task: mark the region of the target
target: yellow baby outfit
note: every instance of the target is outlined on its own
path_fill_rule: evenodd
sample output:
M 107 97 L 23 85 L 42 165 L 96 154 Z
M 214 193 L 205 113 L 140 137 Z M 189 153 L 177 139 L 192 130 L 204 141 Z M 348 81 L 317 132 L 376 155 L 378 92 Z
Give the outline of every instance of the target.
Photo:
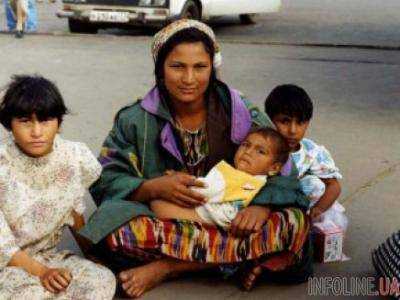
M 208 199 L 207 203 L 196 208 L 196 212 L 205 222 L 218 225 L 224 227 L 229 227 L 231 222 L 236 216 L 239 210 L 249 205 L 252 200 L 265 184 L 268 176 L 260 175 L 255 176 L 236 169 L 223 160 L 211 169 L 207 176 L 203 178 L 198 179 L 206 184 L 206 188 L 192 188 L 197 192 L 203 195 Z

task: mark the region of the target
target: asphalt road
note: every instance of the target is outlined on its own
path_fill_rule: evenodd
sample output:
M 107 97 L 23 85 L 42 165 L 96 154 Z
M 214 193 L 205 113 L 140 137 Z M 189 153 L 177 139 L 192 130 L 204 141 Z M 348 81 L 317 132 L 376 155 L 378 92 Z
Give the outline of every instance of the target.
M 241 25 L 237 17 L 227 17 L 211 22 L 218 36 L 226 39 L 244 42 L 263 43 L 325 45 L 352 45 L 396 48 L 400 46 L 400 33 L 398 29 L 400 24 L 400 2 L 396 0 L 387 0 L 383 1 L 377 0 L 339 0 L 335 1 L 325 0 L 300 0 L 296 1 L 282 0 L 283 5 L 281 11 L 273 14 L 257 16 L 255 25 Z M 39 17 L 39 32 L 48 33 L 64 34 L 68 32 L 66 19 L 58 19 L 55 15 L 56 11 L 61 7 L 61 3 L 50 4 L 46 1 L 38 3 Z M 101 33 L 115 35 L 150 36 L 154 31 L 134 29 L 130 30 L 102 30 Z M 0 6 L 0 28 L 5 28 L 3 5 Z
M 314 100 L 316 109 L 309 135 L 330 150 L 343 174 L 343 191 L 340 201 L 344 203 L 350 219 L 350 229 L 346 238 L 345 251 L 353 260 L 339 264 L 317 266 L 317 276 L 369 276 L 374 273 L 370 261 L 370 250 L 380 242 L 391 232 L 398 229 L 399 193 L 398 177 L 400 173 L 400 108 L 398 80 L 400 76 L 400 51 L 395 51 L 279 46 L 233 43 L 222 43 L 224 62 L 222 75 L 226 82 L 239 89 L 260 106 L 268 93 L 275 85 L 290 82 L 303 86 Z M 0 86 L 7 82 L 11 74 L 39 72 L 57 82 L 72 113 L 65 121 L 62 132 L 65 137 L 87 143 L 94 153 L 98 153 L 101 144 L 112 124 L 113 117 L 119 108 L 132 102 L 143 95 L 153 84 L 152 63 L 149 51 L 150 38 L 142 37 L 102 35 L 94 36 L 57 36 L 37 35 L 18 40 L 8 35 L 0 35 Z M 216 299 L 226 298 L 239 299 L 244 296 L 232 285 L 221 282 L 184 280 L 166 284 L 150 293 L 146 299 L 197 299 L 201 298 Z M 266 285 L 249 294 L 248 299 L 259 299 L 268 295 L 273 299 L 307 299 L 307 286 L 303 285 L 286 288 Z M 72 239 L 65 239 L 63 245 L 73 249 Z M 89 213 L 93 210 L 92 202 L 88 199 Z M 180 290 L 179 296 L 173 291 Z
M 398 29 L 400 2 L 389 0 L 382 3 L 370 0 L 334 1 L 301 0 L 294 2 L 285 1 L 281 13 L 259 17 L 256 25 L 241 26 L 235 18 L 227 18 L 213 25 L 221 42 L 224 61 L 222 73 L 224 80 L 247 95 L 249 99 L 261 106 L 268 92 L 276 85 L 289 82 L 299 84 L 307 90 L 314 101 L 316 108 L 309 135 L 330 150 L 343 174 L 343 192 L 340 198 L 346 209 L 351 222 L 345 245 L 345 253 L 351 257 L 350 261 L 337 264 L 316 265 L 316 276 L 370 277 L 374 272 L 370 262 L 370 251 L 390 233 L 398 229 L 400 158 L 400 90 L 398 82 L 400 75 L 400 51 L 378 49 L 382 48 L 394 49 L 400 45 Z M 4 85 L 14 73 L 40 73 L 56 81 L 72 113 L 65 121 L 62 131 L 65 138 L 86 142 L 94 153 L 98 153 L 101 144 L 112 124 L 113 117 L 119 108 L 142 96 L 153 84 L 153 67 L 149 51 L 151 38 L 149 32 L 131 31 L 107 31 L 95 36 L 67 34 L 66 22 L 53 17 L 58 6 L 45 2 L 38 5 L 40 12 L 40 32 L 45 34 L 27 36 L 22 40 L 15 40 L 12 35 L 0 34 L 0 87 Z M 288 287 L 265 285 L 248 294 L 239 292 L 233 285 L 217 281 L 185 279 L 168 283 L 147 294 L 146 299 L 243 299 L 308 299 L 307 284 Z M 71 239 L 65 239 L 62 245 L 74 249 Z M 331 45 L 345 45 L 361 47 L 339 48 Z M 93 210 L 93 204 L 88 197 L 89 213 Z M 0 23 L 5 20 L 0 8 Z M 316 299 L 330 299 L 330 297 L 316 297 Z M 306 43 L 311 46 L 294 46 Z M 375 50 L 363 46 L 375 46 Z M 324 43 L 326 47 L 315 46 Z

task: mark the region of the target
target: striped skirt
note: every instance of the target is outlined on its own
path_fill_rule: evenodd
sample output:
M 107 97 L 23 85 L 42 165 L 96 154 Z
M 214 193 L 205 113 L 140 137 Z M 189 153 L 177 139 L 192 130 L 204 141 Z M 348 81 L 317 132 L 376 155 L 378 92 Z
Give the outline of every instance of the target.
M 127 255 L 146 260 L 156 259 L 163 256 L 168 256 L 181 260 L 208 263 L 233 263 L 256 259 L 266 255 L 286 251 L 293 253 L 299 259 L 303 245 L 308 236 L 310 224 L 308 218 L 302 210 L 295 208 L 288 208 L 270 214 L 269 219 L 260 231 L 243 238 L 233 236 L 228 232 L 218 227 L 200 224 L 195 222 L 180 220 L 161 220 L 145 216 L 136 217 L 107 237 L 108 245 L 112 251 L 121 251 Z

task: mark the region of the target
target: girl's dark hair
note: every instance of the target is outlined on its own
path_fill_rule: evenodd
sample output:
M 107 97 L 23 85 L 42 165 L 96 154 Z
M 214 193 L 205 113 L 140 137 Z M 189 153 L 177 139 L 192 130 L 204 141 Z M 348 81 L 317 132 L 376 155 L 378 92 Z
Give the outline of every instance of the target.
M 274 150 L 275 162 L 279 162 L 283 165 L 287 162 L 289 158 L 290 150 L 289 146 L 286 140 L 281 133 L 280 133 L 276 130 L 272 128 L 266 127 L 256 127 L 252 129 L 251 130 L 248 135 L 253 134 L 258 134 L 262 135 L 265 139 L 271 139 L 273 142 L 274 146 Z
M 68 113 L 68 110 L 65 105 L 62 97 L 58 89 L 54 83 L 47 79 L 38 75 L 13 75 L 0 105 L 0 122 L 7 130 L 11 130 L 11 122 L 13 118 L 21 118 L 23 117 L 30 118 L 34 113 L 40 122 L 53 118 L 57 118 L 60 126 L 64 115 Z
M 291 84 L 286 84 L 275 87 L 268 96 L 265 102 L 265 111 L 271 119 L 279 114 L 283 114 L 288 116 L 297 118 L 301 122 L 308 121 L 312 118 L 313 110 L 313 104 L 309 96 L 304 89 L 295 85 Z
M 196 28 L 191 27 L 179 31 L 173 35 L 168 40 L 159 51 L 157 58 L 155 62 L 155 74 L 156 84 L 161 94 L 165 99 L 169 98 L 167 90 L 164 83 L 164 64 L 167 57 L 170 52 L 178 45 L 184 43 L 191 43 L 202 42 L 204 46 L 205 50 L 210 56 L 212 68 L 209 85 L 208 89 L 206 93 L 208 93 L 211 86 L 213 86 L 216 81 L 216 73 L 213 65 L 215 50 L 214 44 L 211 38 L 207 34 Z

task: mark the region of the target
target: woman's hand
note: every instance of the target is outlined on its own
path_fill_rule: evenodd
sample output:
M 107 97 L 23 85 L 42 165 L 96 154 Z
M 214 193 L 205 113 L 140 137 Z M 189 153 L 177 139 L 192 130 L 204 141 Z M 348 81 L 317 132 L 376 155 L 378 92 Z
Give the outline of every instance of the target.
M 68 270 L 60 268 L 46 268 L 43 273 L 39 276 L 41 283 L 44 287 L 47 290 L 51 292 L 56 294 L 60 292 L 65 290 L 69 285 L 72 279 L 71 273 Z
M 260 231 L 262 227 L 267 221 L 269 217 L 270 213 L 270 209 L 266 207 L 262 206 L 258 206 L 254 205 L 255 206 L 250 206 L 241 210 L 234 219 L 231 224 L 231 233 L 236 236 L 241 237 L 247 236 L 254 232 Z
M 167 170 L 166 175 L 157 178 L 151 179 L 143 183 L 144 188 L 150 193 L 150 199 L 162 199 L 176 204 L 183 207 L 193 207 L 201 205 L 205 203 L 207 199 L 202 195 L 190 189 L 191 186 L 198 187 L 205 187 L 204 183 L 195 179 L 197 178 L 182 172 L 168 171 Z

